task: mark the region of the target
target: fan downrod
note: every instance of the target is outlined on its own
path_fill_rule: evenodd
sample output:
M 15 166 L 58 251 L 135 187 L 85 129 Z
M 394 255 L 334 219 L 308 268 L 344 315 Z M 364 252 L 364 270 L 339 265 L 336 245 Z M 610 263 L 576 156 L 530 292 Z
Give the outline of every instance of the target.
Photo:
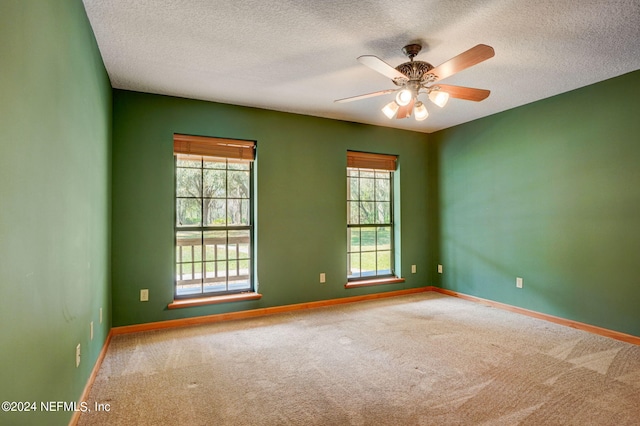
M 403 53 L 412 60 L 421 51 L 422 47 L 420 44 L 410 44 L 403 47 L 402 50 Z

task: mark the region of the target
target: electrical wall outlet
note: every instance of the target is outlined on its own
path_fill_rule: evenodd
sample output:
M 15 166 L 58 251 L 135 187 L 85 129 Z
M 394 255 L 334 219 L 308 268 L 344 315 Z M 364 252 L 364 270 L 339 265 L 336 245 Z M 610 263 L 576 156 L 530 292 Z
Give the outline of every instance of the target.
M 80 343 L 76 346 L 75 357 L 76 367 L 79 367 L 80 363 L 81 355 L 81 345 Z
M 141 289 L 140 292 L 140 301 L 148 301 L 149 299 L 149 290 L 147 289 Z
M 102 306 L 99 310 L 99 323 L 102 324 L 103 320 L 103 311 Z
M 414 274 L 417 272 L 417 266 L 415 265 L 411 265 L 411 273 Z
M 90 325 L 90 340 L 93 340 L 94 334 L 93 320 L 92 322 L 91 320 Z
M 437 272 L 441 274 L 443 273 L 443 265 L 439 264 L 437 266 Z
M 519 288 L 523 288 L 523 278 L 517 277 L 516 280 L 516 287 Z
M 320 279 L 319 277 L 320 283 L 325 283 L 326 281 L 326 274 L 324 273 L 320 273 Z

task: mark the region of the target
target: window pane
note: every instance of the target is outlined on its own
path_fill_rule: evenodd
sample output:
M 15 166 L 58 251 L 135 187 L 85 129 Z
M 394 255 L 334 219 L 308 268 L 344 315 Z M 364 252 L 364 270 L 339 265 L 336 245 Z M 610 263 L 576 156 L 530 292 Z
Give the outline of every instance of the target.
M 369 201 L 362 201 L 359 203 L 360 211 L 360 224 L 375 224 L 376 213 L 375 210 L 375 202 Z
M 249 197 L 250 184 L 249 173 L 248 171 L 228 171 L 228 183 L 229 197 L 234 198 L 244 198 L 248 199 Z
M 376 247 L 376 229 L 369 227 L 367 228 L 361 228 L 361 251 L 375 251 Z
M 247 241 L 247 243 L 239 243 L 238 247 L 239 253 L 238 255 L 239 259 L 250 259 L 250 245 Z
M 233 260 L 238 258 L 238 251 L 237 246 L 239 246 L 235 243 L 229 243 L 227 246 L 227 255 L 229 260 Z
M 175 157 L 177 158 L 176 165 L 177 167 L 181 167 L 200 168 L 202 164 L 202 157 L 197 155 L 192 155 L 180 154 Z
M 360 177 L 365 178 L 374 178 L 375 176 L 375 170 L 371 169 L 359 169 L 360 171 Z
M 202 173 L 201 169 L 177 168 L 176 173 L 176 195 L 179 197 L 202 197 Z
M 205 245 L 206 249 L 205 250 L 205 259 L 208 261 L 217 260 L 226 258 L 226 231 L 209 231 L 204 233 Z
M 351 252 L 356 252 L 360 250 L 360 238 L 361 230 L 358 228 L 348 228 L 348 236 L 349 244 L 348 251 Z
M 206 169 L 222 169 L 222 170 L 226 169 L 226 160 L 224 159 L 215 158 L 211 157 L 203 157 L 203 167 Z
M 228 215 L 227 217 L 229 226 L 248 225 L 249 223 L 249 211 L 250 207 L 249 200 L 243 199 L 229 199 L 227 204 L 228 206 Z
M 357 168 L 347 168 L 347 176 L 359 177 L 359 169 Z
M 381 227 L 377 229 L 377 250 L 391 250 L 391 227 Z
M 194 245 L 193 247 L 192 245 L 193 256 L 193 260 L 197 262 L 202 261 L 202 246 L 200 245 Z
M 209 170 L 204 170 L 204 188 L 203 193 L 204 197 L 209 198 L 225 198 L 227 185 L 226 178 L 226 172 L 223 170 L 216 170 L 213 169 Z
M 202 291 L 201 283 L 197 282 L 189 282 L 185 283 L 181 283 L 176 286 L 176 294 L 180 296 L 195 294 L 200 294 Z
M 347 202 L 348 214 L 348 223 L 351 224 L 359 224 L 360 222 L 360 212 L 359 203 L 357 202 L 353 202 L 349 201 L 351 202 Z
M 216 250 L 217 256 L 216 260 L 226 260 L 228 257 L 227 251 L 227 247 L 226 243 L 218 243 L 220 244 L 216 245 Z
M 352 278 L 355 277 L 359 277 L 360 273 L 360 254 L 358 253 L 353 253 L 348 255 L 348 277 Z
M 176 214 L 177 226 L 201 226 L 202 218 L 202 208 L 200 199 L 196 199 L 178 198 L 176 201 Z
M 347 199 L 350 200 L 357 200 L 359 197 L 358 179 L 356 178 L 348 178 L 347 192 Z
M 227 275 L 227 262 L 225 261 L 219 261 L 214 263 L 216 264 L 214 265 L 216 273 L 215 276 L 218 277 L 226 277 Z
M 238 259 L 251 259 L 250 240 L 250 230 L 235 230 L 233 231 L 229 231 L 229 242 L 234 244 L 235 249 L 234 256 L 237 252 Z
M 222 292 L 226 291 L 226 281 L 214 281 L 212 282 L 206 282 L 204 286 L 204 292 Z
M 189 246 L 190 245 L 201 244 L 202 232 L 198 231 L 180 231 L 176 233 L 176 241 L 177 245 L 185 245 Z
M 205 259 L 206 261 L 210 261 L 217 260 L 218 259 L 216 251 L 216 245 L 211 244 L 207 244 L 205 247 Z
M 377 251 L 377 275 L 386 275 L 391 274 L 391 259 L 389 251 Z
M 202 274 L 203 271 L 202 270 L 203 265 L 202 262 L 196 262 L 194 263 L 193 264 L 193 278 L 196 279 L 202 279 L 203 275 Z
M 227 272 L 229 277 L 234 277 L 239 275 L 238 267 L 239 267 L 238 263 L 236 260 L 229 260 L 227 268 L 228 268 Z M 235 253 L 233 257 L 235 259 Z M 230 257 L 231 259 L 231 254 Z
M 177 247 L 177 255 L 178 257 L 177 262 L 181 263 L 186 262 L 191 262 L 193 261 L 192 252 L 193 246 L 189 245 L 183 245 Z
M 376 179 L 376 201 L 390 201 L 390 179 Z
M 360 188 L 359 199 L 362 200 L 370 201 L 374 200 L 375 192 L 375 180 L 368 178 L 362 178 L 359 180 Z
M 376 274 L 376 252 L 363 252 L 361 255 L 361 276 L 371 276 Z
M 181 274 L 178 278 L 178 280 L 189 280 L 193 279 L 193 264 L 191 263 L 181 264 Z
M 230 230 L 228 234 L 231 242 L 249 242 L 250 240 L 250 232 L 247 228 L 246 230 Z
M 246 276 L 248 277 L 250 270 L 250 261 L 247 259 L 243 260 L 241 260 L 237 263 L 239 264 L 240 276 Z
M 376 202 L 376 214 L 375 223 L 380 224 L 387 224 L 391 223 L 390 202 Z
M 250 289 L 250 285 L 248 277 L 237 277 L 239 278 L 231 279 L 229 280 L 228 287 L 230 291 L 240 291 Z
M 226 200 L 222 199 L 206 199 L 205 202 L 205 226 L 226 226 Z
M 215 267 L 216 269 L 216 263 L 214 262 L 205 262 L 205 279 L 207 280 L 211 280 L 215 278 L 216 276 L 216 272 Z
M 250 163 L 251 162 L 238 160 L 230 159 L 228 161 L 228 169 L 231 170 L 250 170 Z

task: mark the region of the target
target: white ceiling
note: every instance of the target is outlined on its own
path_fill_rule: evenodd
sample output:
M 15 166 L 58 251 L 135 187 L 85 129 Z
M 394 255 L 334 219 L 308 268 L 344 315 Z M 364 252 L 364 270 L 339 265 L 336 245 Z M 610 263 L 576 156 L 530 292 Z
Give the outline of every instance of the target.
M 212 101 L 399 128 L 430 133 L 640 69 L 640 0 L 282 0 L 276 1 L 254 0 L 83 0 L 113 87 L 123 89 Z M 478 103 L 452 98 L 443 110 L 426 101 L 431 116 L 421 123 L 413 119 L 389 120 L 379 110 L 395 96 L 390 94 L 349 103 L 333 103 L 338 99 L 396 87 L 390 80 L 357 62 L 358 55 L 375 55 L 393 66 L 408 61 L 401 51 L 402 46 L 418 41 L 424 45 L 416 59 L 429 62 L 435 66 L 480 43 L 493 46 L 496 56 L 446 79 L 444 83 L 491 90 L 490 98 Z

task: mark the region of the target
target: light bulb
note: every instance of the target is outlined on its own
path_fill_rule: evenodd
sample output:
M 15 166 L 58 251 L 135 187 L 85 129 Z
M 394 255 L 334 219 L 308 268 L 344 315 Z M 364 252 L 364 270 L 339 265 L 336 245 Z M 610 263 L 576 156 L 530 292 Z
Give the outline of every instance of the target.
M 414 110 L 414 114 L 415 118 L 417 121 L 421 121 L 427 118 L 429 114 L 426 108 L 422 102 L 417 102 L 415 107 Z
M 446 92 L 435 90 L 436 91 L 431 91 L 428 96 L 431 101 L 435 104 L 441 108 L 445 106 L 449 98 L 449 94 Z
M 413 94 L 410 90 L 406 89 L 403 89 L 397 93 L 396 100 L 397 104 L 401 106 L 405 106 L 409 104 L 413 98 Z
M 399 105 L 394 101 L 392 101 L 383 107 L 382 111 L 390 120 L 394 117 L 397 112 L 399 108 Z

